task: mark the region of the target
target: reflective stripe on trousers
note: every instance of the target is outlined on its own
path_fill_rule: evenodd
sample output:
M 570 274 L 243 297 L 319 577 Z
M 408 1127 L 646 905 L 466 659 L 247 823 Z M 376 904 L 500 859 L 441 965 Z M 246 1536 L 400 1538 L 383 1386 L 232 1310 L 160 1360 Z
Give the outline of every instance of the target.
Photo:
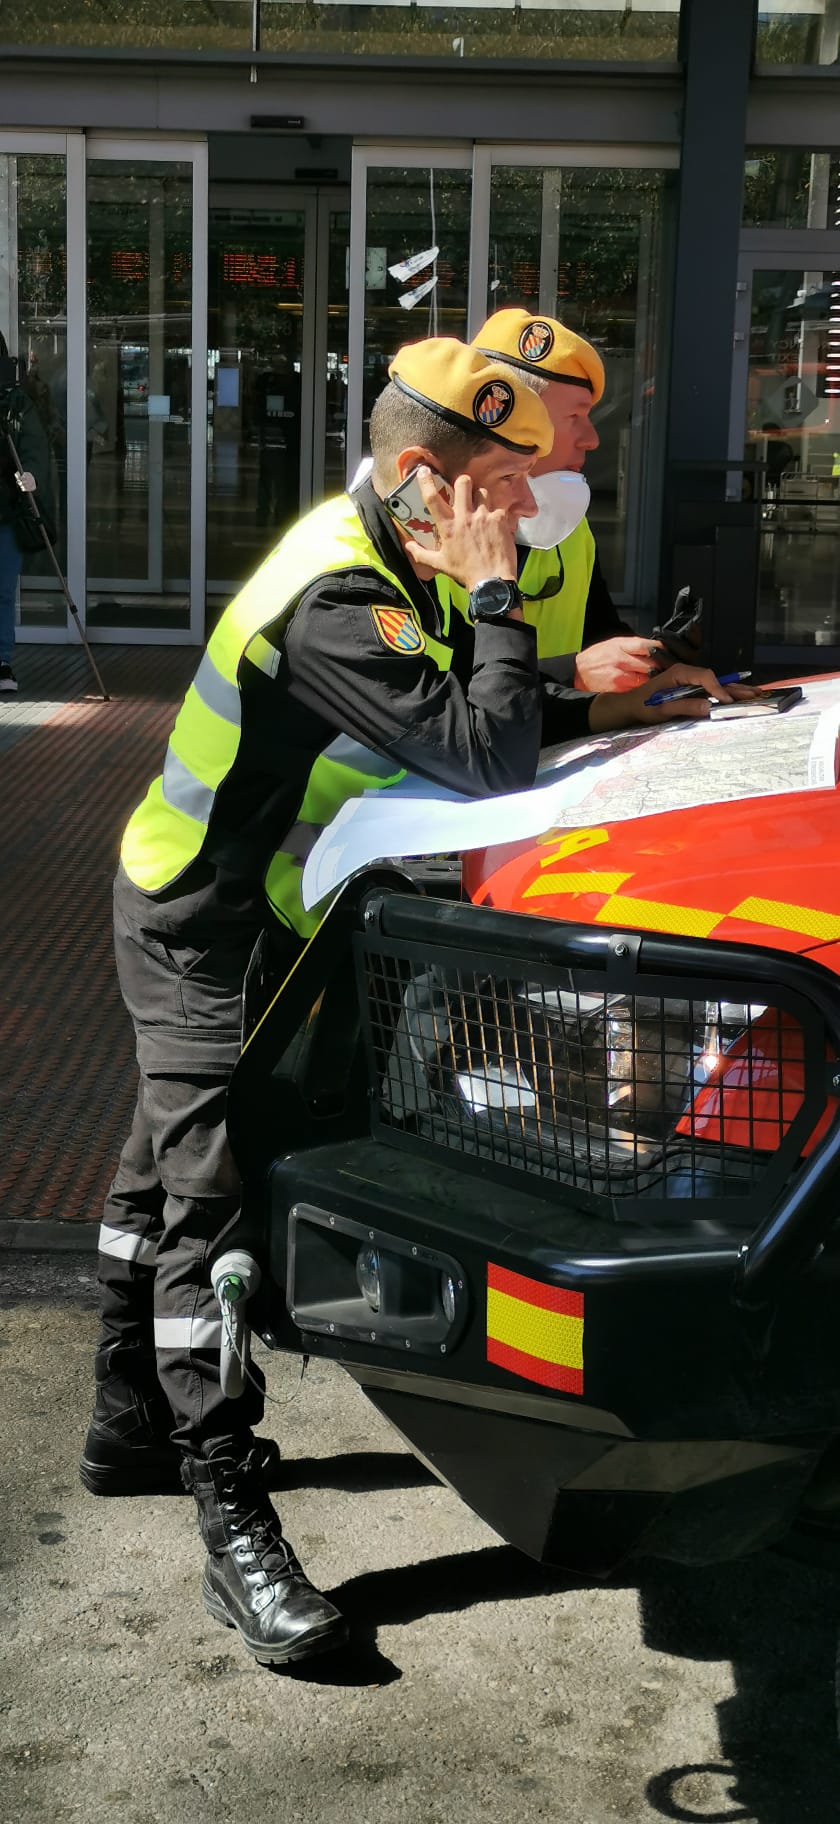
M 154 1317 L 154 1337 L 156 1348 L 190 1352 L 196 1350 L 220 1352 L 221 1348 L 222 1334 L 221 1318 L 213 1319 L 194 1316 L 190 1317 Z
M 99 1253 L 112 1259 L 118 1259 L 138 1265 L 153 1266 L 157 1256 L 157 1242 L 156 1238 L 122 1229 L 103 1222 L 99 1229 L 98 1248 Z

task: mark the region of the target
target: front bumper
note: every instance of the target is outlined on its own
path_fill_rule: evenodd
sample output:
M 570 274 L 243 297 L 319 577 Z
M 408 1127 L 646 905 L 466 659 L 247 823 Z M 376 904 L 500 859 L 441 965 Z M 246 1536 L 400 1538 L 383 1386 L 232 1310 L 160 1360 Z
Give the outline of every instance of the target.
M 636 1229 L 627 1234 L 506 1187 L 493 1189 L 434 1163 L 426 1168 L 368 1139 L 291 1156 L 275 1165 L 270 1176 L 270 1300 L 263 1307 L 265 1340 L 338 1360 L 422 1460 L 504 1538 L 538 1560 L 586 1574 L 607 1575 L 631 1555 L 654 1555 L 699 1564 L 740 1555 L 782 1538 L 794 1517 L 803 1491 L 839 1424 L 832 1320 L 840 1261 L 828 1255 L 807 1275 L 771 1334 L 732 1301 L 738 1241 L 700 1242 L 683 1231 L 667 1239 Z M 453 1343 L 408 1351 L 404 1334 L 383 1339 L 380 1313 L 362 1313 L 345 1298 L 307 1317 L 279 1289 L 301 1283 L 297 1261 L 307 1211 L 320 1212 L 349 1259 L 348 1235 L 387 1251 L 396 1244 L 457 1263 L 465 1284 L 466 1313 Z M 574 1291 L 584 1306 L 582 1392 L 570 1395 L 493 1362 L 487 1269 L 497 1267 L 525 1282 Z

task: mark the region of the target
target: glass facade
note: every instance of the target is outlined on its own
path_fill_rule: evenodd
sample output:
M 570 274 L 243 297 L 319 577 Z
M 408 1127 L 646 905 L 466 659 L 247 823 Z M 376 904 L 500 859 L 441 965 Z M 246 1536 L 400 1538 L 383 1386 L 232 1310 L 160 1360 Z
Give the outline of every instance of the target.
M 43 46 L 157 50 L 190 49 L 200 53 L 223 49 L 249 49 L 251 44 L 253 0 L 134 0 L 133 5 L 113 7 L 87 0 L 51 0 L 48 7 L 36 0 L 8 0 L 0 15 L 0 35 L 5 43 L 24 46 Z
M 357 55 L 434 56 L 456 60 L 474 58 L 639 61 L 675 60 L 680 0 L 626 0 L 626 4 L 604 5 L 601 0 L 510 0 L 506 6 L 480 0 L 459 4 L 454 0 L 383 0 L 383 4 L 360 4 L 355 0 L 326 0 L 302 6 L 294 0 L 261 0 L 261 43 L 264 51 L 318 51 L 323 55 L 340 52 Z
M 192 166 L 187 162 L 92 159 L 87 166 L 88 253 L 87 276 L 88 357 L 86 407 L 88 625 L 92 626 L 189 628 L 192 326 Z
M 831 229 L 840 226 L 840 151 L 812 150 L 785 147 L 751 152 L 745 164 L 743 220 L 746 227 L 765 227 Z
M 304 52 L 384 55 L 628 61 L 675 60 L 680 0 L 572 0 L 510 0 L 507 6 L 478 0 L 462 5 L 456 0 L 387 0 L 369 5 L 366 0 L 256 0 L 191 0 L 139 0 L 131 7 L 109 7 L 86 0 L 52 0 L 48 8 L 33 0 L 7 0 L 2 10 L 2 37 L 5 43 L 26 46 L 137 48 L 152 52 L 187 48 L 200 54 L 225 49 L 250 49 L 255 26 L 257 41 L 265 52 Z
M 66 396 L 67 355 L 66 242 L 66 169 L 64 157 L 47 154 L 0 154 L 0 326 L 12 354 L 20 355 L 27 364 L 27 389 L 38 408 L 50 447 L 50 503 L 57 535 L 56 546 L 60 561 L 66 563 L 67 419 Z M 46 551 L 25 556 L 21 588 L 21 625 L 64 629 L 67 614 Z
M 785 65 L 827 65 L 836 63 L 840 54 L 840 14 L 834 0 L 759 0 L 756 41 L 756 61 Z
M 654 420 L 661 288 L 663 209 L 673 181 L 670 173 L 650 169 L 497 166 L 492 169 L 487 312 L 513 305 L 555 316 L 597 345 L 607 371 L 604 397 L 591 415 L 601 444 L 587 459 L 586 474 L 593 494 L 589 518 L 596 534 L 602 563 L 615 592 L 633 593 L 636 582 L 632 544 L 648 488 L 651 433 Z

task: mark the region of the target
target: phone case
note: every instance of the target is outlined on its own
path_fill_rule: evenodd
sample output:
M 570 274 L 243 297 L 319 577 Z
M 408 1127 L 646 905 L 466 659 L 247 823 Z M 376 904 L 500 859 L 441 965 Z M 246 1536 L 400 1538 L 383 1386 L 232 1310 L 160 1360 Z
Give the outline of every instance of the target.
M 410 473 L 402 483 L 385 498 L 384 504 L 390 515 L 402 529 L 409 532 L 416 543 L 427 549 L 436 548 L 439 542 L 436 529 L 423 500 L 415 470 Z M 443 478 L 432 471 L 435 486 L 447 501 L 451 501 L 451 491 Z

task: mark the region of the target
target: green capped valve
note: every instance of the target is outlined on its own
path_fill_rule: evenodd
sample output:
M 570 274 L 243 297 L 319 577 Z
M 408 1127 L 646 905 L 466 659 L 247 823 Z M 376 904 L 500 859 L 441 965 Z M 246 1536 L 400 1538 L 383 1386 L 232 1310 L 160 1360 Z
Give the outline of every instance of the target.
M 261 1277 L 259 1266 L 252 1255 L 241 1249 L 230 1249 L 212 1265 L 211 1282 L 220 1307 L 222 1323 L 220 1377 L 222 1390 L 227 1398 L 239 1398 L 244 1391 L 250 1356 L 250 1327 L 246 1315 L 247 1302 L 258 1290 Z

